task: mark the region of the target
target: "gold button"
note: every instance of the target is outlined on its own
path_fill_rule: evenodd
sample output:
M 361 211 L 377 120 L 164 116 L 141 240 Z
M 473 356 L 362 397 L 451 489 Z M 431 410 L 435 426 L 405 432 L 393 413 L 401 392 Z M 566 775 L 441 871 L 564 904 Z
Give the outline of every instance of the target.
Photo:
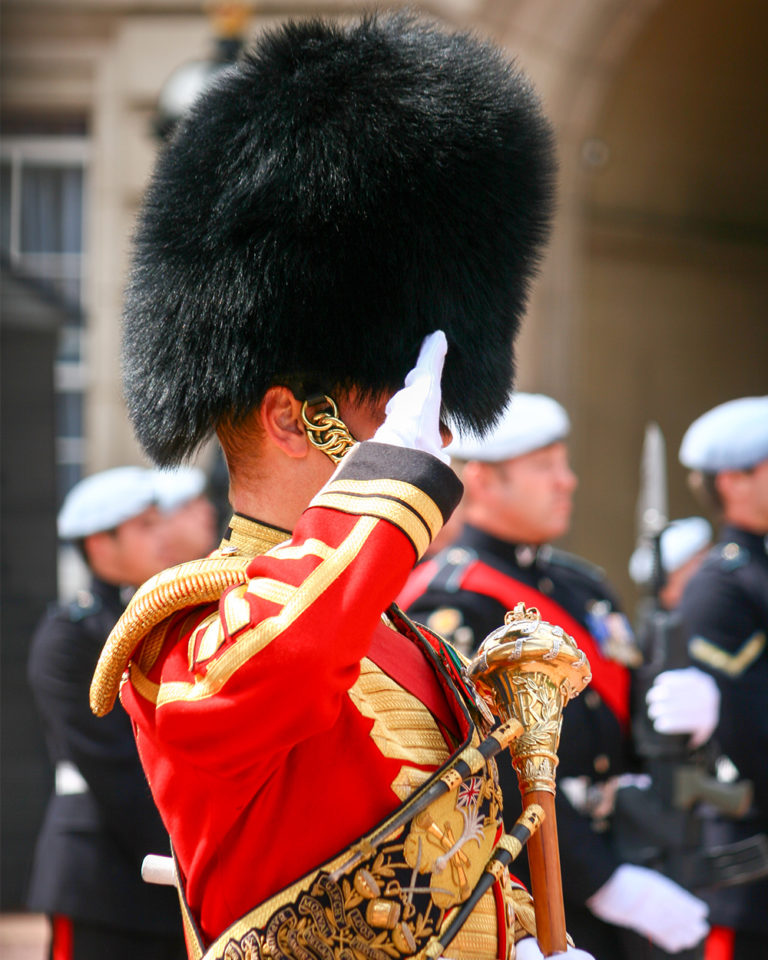
M 594 710 L 598 709 L 601 703 L 601 697 L 593 690 L 588 690 L 584 696 L 585 703 L 588 708 Z

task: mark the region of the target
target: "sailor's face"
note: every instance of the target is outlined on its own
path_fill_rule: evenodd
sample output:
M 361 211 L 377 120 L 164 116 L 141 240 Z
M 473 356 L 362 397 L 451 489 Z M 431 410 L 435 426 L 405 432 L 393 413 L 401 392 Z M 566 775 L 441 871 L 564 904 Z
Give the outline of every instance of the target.
M 570 526 L 574 492 L 578 481 L 570 467 L 565 443 L 559 442 L 498 464 L 487 465 L 493 475 L 488 489 L 499 526 L 499 532 L 512 541 L 536 544 L 545 543 L 564 535 Z
M 165 515 L 167 561 L 165 566 L 172 566 L 205 556 L 216 546 L 216 512 L 212 502 L 202 495 L 190 500 Z
M 745 494 L 748 504 L 748 511 L 752 522 L 749 529 L 759 534 L 768 534 L 768 458 L 759 463 L 749 471 L 745 471 Z
M 167 522 L 165 517 L 154 505 L 137 515 L 123 522 L 113 530 L 95 534 L 86 539 L 87 548 L 96 573 L 108 582 L 136 587 L 168 566 L 167 539 Z

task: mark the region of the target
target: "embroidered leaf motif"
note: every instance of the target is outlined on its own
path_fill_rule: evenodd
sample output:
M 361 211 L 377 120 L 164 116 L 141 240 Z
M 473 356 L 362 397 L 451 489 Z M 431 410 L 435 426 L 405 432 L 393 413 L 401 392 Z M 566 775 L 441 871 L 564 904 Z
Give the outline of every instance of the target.
M 415 937 L 418 939 L 432 936 L 434 929 L 432 925 L 429 921 L 428 916 L 423 914 L 419 914 L 416 919 L 414 933 Z

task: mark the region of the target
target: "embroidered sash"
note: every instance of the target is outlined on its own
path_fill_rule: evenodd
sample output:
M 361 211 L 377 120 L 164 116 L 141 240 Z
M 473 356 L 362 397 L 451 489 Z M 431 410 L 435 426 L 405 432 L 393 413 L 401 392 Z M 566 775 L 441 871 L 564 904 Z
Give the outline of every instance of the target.
M 450 769 L 465 748 L 479 744 L 477 729 L 470 721 L 469 710 L 475 710 L 458 696 L 451 678 L 453 673 L 431 641 L 420 636 L 421 655 L 432 661 L 443 688 L 454 702 L 468 736 L 451 758 L 381 824 L 347 850 L 244 915 L 206 947 L 183 894 L 183 880 L 179 887 L 187 946 L 193 960 L 354 960 L 360 956 L 374 960 L 396 960 L 414 955 L 447 926 L 482 874 L 503 831 L 502 800 L 495 763 L 491 762 L 430 804 L 402 826 L 393 825 L 410 808 L 415 809 L 423 793 Z M 501 884 L 498 880 L 474 910 L 469 921 L 446 955 L 490 960 L 508 956 L 508 921 Z M 401 630 L 415 633 L 415 627 L 394 607 L 388 612 Z M 385 839 L 373 846 L 372 839 L 383 835 Z M 387 837 L 386 824 L 393 823 L 392 833 Z M 353 854 L 361 855 L 349 866 Z

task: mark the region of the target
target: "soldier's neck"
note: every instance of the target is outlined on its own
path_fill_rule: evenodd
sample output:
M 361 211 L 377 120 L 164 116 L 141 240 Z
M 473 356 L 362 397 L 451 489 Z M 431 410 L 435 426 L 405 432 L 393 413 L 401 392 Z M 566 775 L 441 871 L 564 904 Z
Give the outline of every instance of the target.
M 231 477 L 230 498 L 235 511 L 246 516 L 257 517 L 260 521 L 285 530 L 293 530 L 301 515 L 333 471 L 333 463 L 317 451 L 317 457 L 302 459 L 276 458 L 270 461 L 260 460 L 254 461 L 252 470 L 240 472 Z

